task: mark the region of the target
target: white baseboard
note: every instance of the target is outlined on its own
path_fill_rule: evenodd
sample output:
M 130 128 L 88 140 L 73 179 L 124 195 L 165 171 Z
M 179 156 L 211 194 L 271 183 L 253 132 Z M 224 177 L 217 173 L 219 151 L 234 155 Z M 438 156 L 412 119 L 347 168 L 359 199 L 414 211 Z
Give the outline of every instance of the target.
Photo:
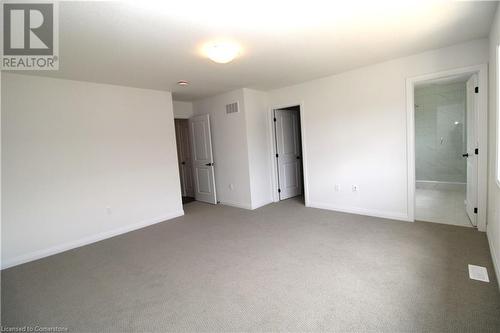
M 415 184 L 416 188 L 419 189 L 431 189 L 450 190 L 457 191 L 464 190 L 465 192 L 466 187 L 466 183 L 453 182 L 435 181 L 427 181 L 417 180 Z
M 341 207 L 326 203 L 309 202 L 307 207 L 323 209 L 353 214 L 369 216 L 390 219 L 403 221 L 408 222 L 413 222 L 408 216 L 408 215 L 382 211 L 373 210 L 356 207 Z
M 267 200 L 266 200 L 256 204 L 252 204 L 252 210 L 257 209 L 266 205 L 273 203 L 273 200 L 271 199 Z
M 135 224 L 129 225 L 82 238 L 77 240 L 68 242 L 58 245 L 26 254 L 15 257 L 14 258 L 5 260 L 2 264 L 1 268 L 4 269 L 39 259 L 86 245 L 119 235 L 155 224 L 159 223 L 184 215 L 184 211 L 180 210 L 163 216 L 151 219 Z
M 496 273 L 497 283 L 500 290 L 500 264 L 498 261 L 498 257 L 495 251 L 495 249 L 487 233 L 487 237 L 491 255 L 495 272 Z
M 236 202 L 226 201 L 220 201 L 220 204 L 249 210 L 253 210 L 259 208 L 268 204 L 272 203 L 272 200 L 268 200 L 255 204 L 249 204 Z
M 239 208 L 250 210 L 252 210 L 252 206 L 249 204 L 236 202 L 226 201 L 220 201 L 220 204 L 229 206 Z
M 445 184 L 462 185 L 466 185 L 466 183 L 464 182 L 456 182 L 438 181 L 420 180 L 416 180 L 416 183 L 421 183 L 438 184 Z

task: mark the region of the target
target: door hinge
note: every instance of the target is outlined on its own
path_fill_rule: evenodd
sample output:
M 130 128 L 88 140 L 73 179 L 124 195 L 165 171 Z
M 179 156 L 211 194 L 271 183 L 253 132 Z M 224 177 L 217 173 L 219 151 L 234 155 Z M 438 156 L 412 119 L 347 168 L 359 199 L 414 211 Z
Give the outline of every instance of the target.
M 273 120 L 275 123 L 277 121 L 275 117 L 274 116 Z
M 278 189 L 278 193 L 281 193 L 281 189 Z
M 478 207 L 474 208 L 474 213 L 477 214 L 478 212 L 478 208 L 476 208 Z
M 479 87 L 475 87 L 475 93 L 479 93 Z
M 478 155 L 479 153 L 479 148 L 476 148 L 475 151 L 475 155 Z
M 279 154 L 274 155 L 276 156 L 277 159 L 279 156 Z

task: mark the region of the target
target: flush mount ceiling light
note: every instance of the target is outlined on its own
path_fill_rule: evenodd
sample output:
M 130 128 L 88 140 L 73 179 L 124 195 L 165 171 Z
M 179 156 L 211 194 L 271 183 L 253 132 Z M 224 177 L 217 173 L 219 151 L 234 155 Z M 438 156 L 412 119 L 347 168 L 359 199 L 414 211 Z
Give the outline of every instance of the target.
M 181 80 L 176 83 L 180 86 L 188 86 L 189 84 L 189 82 L 184 80 Z
M 214 62 L 223 64 L 231 62 L 233 60 L 240 54 L 241 50 L 240 46 L 234 43 L 228 42 L 213 42 L 205 45 L 204 50 L 205 55 Z

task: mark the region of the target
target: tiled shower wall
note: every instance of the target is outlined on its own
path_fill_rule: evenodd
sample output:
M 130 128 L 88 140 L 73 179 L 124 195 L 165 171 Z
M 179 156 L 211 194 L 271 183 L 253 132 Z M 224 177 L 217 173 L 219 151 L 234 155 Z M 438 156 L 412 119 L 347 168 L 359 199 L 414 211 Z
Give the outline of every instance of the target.
M 453 83 L 420 87 L 415 88 L 415 113 L 416 177 L 417 181 L 433 181 L 466 183 L 466 161 L 461 154 L 466 151 L 466 83 Z

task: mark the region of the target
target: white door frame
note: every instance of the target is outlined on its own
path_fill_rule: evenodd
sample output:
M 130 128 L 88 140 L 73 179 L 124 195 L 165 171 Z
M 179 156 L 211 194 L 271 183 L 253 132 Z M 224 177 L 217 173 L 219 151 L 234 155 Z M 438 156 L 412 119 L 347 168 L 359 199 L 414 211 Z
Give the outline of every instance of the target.
M 309 207 L 308 173 L 308 168 L 306 144 L 305 121 L 305 113 L 304 104 L 301 100 L 300 102 L 281 104 L 283 105 L 275 105 L 270 108 L 268 112 L 269 120 L 268 122 L 269 126 L 269 143 L 271 147 L 271 154 L 270 158 L 271 164 L 271 174 L 272 194 L 273 202 L 278 202 L 279 200 L 278 185 L 278 174 L 276 156 L 275 132 L 274 119 L 274 110 L 297 106 L 299 106 L 301 143 L 302 155 L 302 170 L 304 198 L 305 207 Z
M 477 121 L 479 154 L 478 157 L 478 205 L 477 226 L 479 231 L 486 231 L 487 201 L 487 174 L 488 154 L 487 150 L 488 136 L 487 132 L 488 128 L 488 69 L 487 64 L 473 66 L 460 68 L 407 78 L 406 81 L 407 121 L 407 156 L 408 200 L 407 207 L 409 221 L 415 221 L 415 126 L 414 93 L 415 84 L 418 83 L 450 76 L 477 73 L 479 90 L 478 97 L 478 117 Z

